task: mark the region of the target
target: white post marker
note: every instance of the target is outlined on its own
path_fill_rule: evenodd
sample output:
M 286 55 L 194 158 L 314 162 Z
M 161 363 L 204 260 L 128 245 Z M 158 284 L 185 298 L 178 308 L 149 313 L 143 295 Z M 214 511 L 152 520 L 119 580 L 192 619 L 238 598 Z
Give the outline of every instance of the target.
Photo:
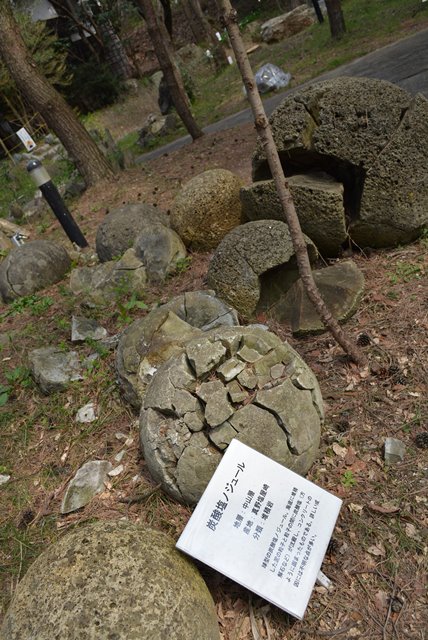
M 234 439 L 229 446 L 187 525 L 177 543 L 177 548 L 217 570 L 297 618 L 303 618 L 340 510 L 342 500 L 251 448 Z
M 36 143 L 35 142 L 25 128 L 20 128 L 16 133 L 16 134 L 19 138 L 26 148 L 27 151 L 31 151 L 36 147 Z

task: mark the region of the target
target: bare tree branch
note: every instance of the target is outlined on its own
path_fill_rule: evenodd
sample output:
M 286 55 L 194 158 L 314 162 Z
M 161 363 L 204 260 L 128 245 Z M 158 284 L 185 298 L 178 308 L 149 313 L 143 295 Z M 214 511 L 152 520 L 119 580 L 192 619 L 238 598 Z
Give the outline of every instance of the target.
M 255 121 L 255 126 L 263 146 L 270 169 L 289 229 L 297 261 L 300 276 L 306 292 L 325 326 L 348 355 L 359 365 L 366 365 L 365 355 L 348 338 L 325 304 L 314 280 L 309 259 L 306 245 L 287 180 L 286 180 L 279 156 L 254 77 L 239 30 L 236 10 L 232 6 L 229 0 L 217 0 L 224 24 L 227 29 L 240 71 L 245 85 Z

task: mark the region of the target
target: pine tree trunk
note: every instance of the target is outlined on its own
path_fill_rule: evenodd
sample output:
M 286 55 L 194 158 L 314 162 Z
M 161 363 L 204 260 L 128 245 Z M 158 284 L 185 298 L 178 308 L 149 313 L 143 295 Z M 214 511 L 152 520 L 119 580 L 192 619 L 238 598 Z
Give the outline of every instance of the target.
M 152 0 L 136 0 L 142 9 L 146 22 L 149 34 L 151 39 L 160 65 L 172 97 L 173 102 L 178 114 L 192 138 L 197 139 L 204 134 L 197 124 L 191 112 L 190 105 L 184 86 L 183 80 L 175 59 L 170 38 L 165 26 L 158 18 L 152 4 Z
M 324 324 L 347 354 L 359 365 L 365 364 L 365 357 L 356 346 L 347 337 L 342 329 L 325 304 L 314 281 L 305 241 L 289 187 L 285 177 L 279 156 L 254 77 L 239 30 L 236 11 L 232 7 L 229 0 L 217 0 L 236 58 L 242 76 L 253 113 L 256 129 L 261 140 L 288 226 L 294 249 L 301 279 L 306 292 Z
M 325 0 L 330 27 L 330 30 L 332 38 L 339 39 L 345 34 L 346 30 L 344 18 L 341 5 L 341 0 Z
M 58 137 L 76 164 L 78 170 L 89 187 L 100 180 L 113 177 L 113 172 L 110 166 L 84 127 L 77 119 L 72 110 L 61 96 L 49 83 L 40 72 L 29 54 L 11 10 L 9 0 L 0 0 L 0 56 L 20 91 L 35 111 L 40 113 L 48 126 Z
M 99 25 L 99 29 L 103 42 L 105 53 L 105 58 L 108 65 L 115 75 L 117 77 L 126 80 L 132 77 L 133 73 L 132 67 L 126 52 L 120 39 L 116 33 L 110 21 L 104 21 L 102 25 Z

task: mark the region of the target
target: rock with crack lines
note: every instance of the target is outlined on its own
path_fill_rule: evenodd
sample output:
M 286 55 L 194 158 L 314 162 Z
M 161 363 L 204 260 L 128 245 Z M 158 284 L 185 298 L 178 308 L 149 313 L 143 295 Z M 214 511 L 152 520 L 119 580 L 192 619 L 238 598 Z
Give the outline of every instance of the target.
M 160 367 L 147 388 L 140 416 L 140 438 L 146 463 L 155 481 L 160 483 L 166 492 L 183 503 L 194 504 L 199 500 L 229 443 L 235 438 L 300 474 L 305 475 L 317 456 L 324 415 L 322 398 L 316 377 L 298 354 L 286 343 L 270 332 L 254 327 L 221 327 L 190 340 L 180 354 L 172 357 Z

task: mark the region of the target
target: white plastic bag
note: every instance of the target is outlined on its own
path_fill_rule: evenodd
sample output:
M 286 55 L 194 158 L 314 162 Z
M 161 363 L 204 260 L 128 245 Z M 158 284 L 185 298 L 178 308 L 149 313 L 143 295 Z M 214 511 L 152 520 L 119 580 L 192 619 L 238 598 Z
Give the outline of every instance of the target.
M 277 90 L 284 88 L 288 85 L 291 79 L 291 74 L 285 72 L 277 66 L 270 63 L 264 65 L 256 72 L 255 77 L 257 86 L 260 93 L 266 93 L 270 91 Z

